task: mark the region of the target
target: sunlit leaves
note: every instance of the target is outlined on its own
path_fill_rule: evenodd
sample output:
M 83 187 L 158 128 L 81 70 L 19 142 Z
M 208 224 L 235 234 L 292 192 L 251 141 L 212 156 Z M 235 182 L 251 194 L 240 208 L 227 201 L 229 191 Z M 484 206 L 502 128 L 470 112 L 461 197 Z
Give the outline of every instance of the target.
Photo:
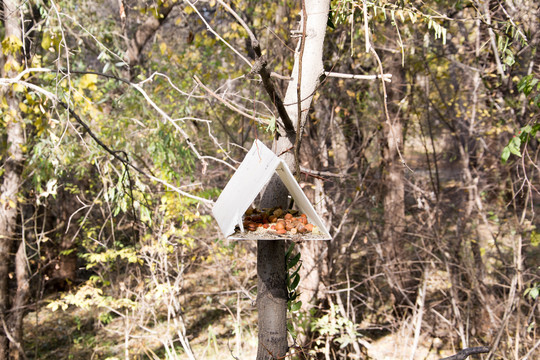
M 517 85 L 518 91 L 523 93 L 527 96 L 534 95 L 534 97 L 532 97 L 532 101 L 536 106 L 540 108 L 540 80 L 532 74 L 525 76 L 519 81 Z
M 322 338 L 329 337 L 333 339 L 338 344 L 340 348 L 344 348 L 353 342 L 358 338 L 362 336 L 357 330 L 357 325 L 343 315 L 337 305 L 332 305 L 329 310 L 327 310 L 325 314 L 314 320 L 311 324 L 311 330 L 315 333 L 319 334 Z M 315 341 L 317 345 L 322 345 L 319 339 Z
M 137 253 L 134 249 L 130 247 L 126 247 L 118 250 L 114 249 L 108 249 L 102 252 L 91 253 L 82 255 L 82 257 L 86 259 L 87 263 L 86 268 L 90 269 L 95 266 L 99 263 L 104 263 L 116 261 L 117 257 L 121 259 L 125 260 L 130 263 L 137 263 L 142 264 L 143 260 L 139 257 Z
M 83 309 L 90 309 L 90 307 L 118 309 L 134 309 L 138 306 L 134 301 L 127 299 L 115 299 L 109 296 L 105 296 L 102 289 L 95 287 L 93 283 L 88 283 L 72 293 L 65 294 L 59 299 L 49 302 L 50 303 L 46 306 L 53 311 L 57 311 L 59 309 L 66 310 L 71 305 L 79 307 Z
M 510 154 L 513 154 L 519 157 L 521 157 L 521 153 L 520 149 L 521 143 L 521 139 L 518 137 L 513 137 L 505 148 L 503 149 L 501 157 L 503 163 L 507 161 L 510 156 Z
M 533 301 L 537 299 L 537 298 L 540 294 L 540 283 L 536 282 L 524 291 L 524 295 L 525 297 L 529 297 Z
M 84 74 L 80 79 L 79 83 L 79 87 L 82 89 L 87 89 L 91 91 L 95 91 L 98 89 L 97 88 L 96 84 L 98 79 L 98 75 L 96 74 Z
M 520 157 L 522 156 L 522 152 L 521 148 L 522 144 L 528 143 L 531 138 L 534 138 L 540 129 L 540 122 L 536 121 L 521 128 L 517 135 L 514 135 L 503 149 L 501 156 L 502 162 L 505 163 L 509 158 L 511 154 Z M 523 77 L 518 83 L 517 86 L 518 91 L 524 94 L 531 99 L 535 106 L 540 107 L 540 80 L 531 74 Z
M 54 32 L 46 31 L 43 34 L 41 43 L 41 47 L 45 50 L 54 53 L 54 52 L 58 52 L 60 44 L 61 38 L 59 35 Z
M 537 133 L 540 129 L 540 123 L 532 125 L 533 126 L 529 125 L 522 127 L 517 136 L 513 136 L 510 140 L 507 146 L 504 147 L 501 156 L 503 163 L 507 161 L 511 154 L 516 155 L 514 156 L 522 157 L 521 145 L 528 142 L 530 138 L 535 137 Z
M 391 3 L 380 1 L 366 3 L 356 0 L 340 0 L 332 2 L 331 13 L 332 24 L 351 23 L 357 24 L 361 30 L 365 24 L 363 16 L 364 9 L 367 9 L 369 22 L 378 21 L 383 22 L 388 19 L 392 20 L 392 25 L 396 27 L 396 31 L 400 31 L 398 27 L 406 24 L 409 22 L 414 25 L 420 20 L 426 25 L 428 30 L 432 30 L 436 39 L 441 39 L 442 43 L 446 45 L 447 37 L 447 30 L 441 23 L 439 16 L 422 11 L 411 5 L 407 6 L 402 6 Z M 351 15 L 356 14 L 357 18 Z
M 22 43 L 20 39 L 15 35 L 11 35 L 11 36 L 5 38 L 2 42 L 2 51 L 4 55 L 14 55 L 20 52 L 20 51 L 22 47 Z

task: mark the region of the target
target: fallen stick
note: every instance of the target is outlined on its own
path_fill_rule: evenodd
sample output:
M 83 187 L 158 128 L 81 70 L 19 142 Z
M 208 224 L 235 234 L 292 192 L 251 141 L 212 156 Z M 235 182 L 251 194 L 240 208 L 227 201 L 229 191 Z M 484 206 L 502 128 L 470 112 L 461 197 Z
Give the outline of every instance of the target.
M 460 351 L 456 354 L 442 359 L 440 360 L 463 360 L 467 358 L 467 357 L 471 355 L 485 353 L 489 352 L 490 348 L 486 346 L 481 346 L 483 347 L 473 347 L 464 349 Z

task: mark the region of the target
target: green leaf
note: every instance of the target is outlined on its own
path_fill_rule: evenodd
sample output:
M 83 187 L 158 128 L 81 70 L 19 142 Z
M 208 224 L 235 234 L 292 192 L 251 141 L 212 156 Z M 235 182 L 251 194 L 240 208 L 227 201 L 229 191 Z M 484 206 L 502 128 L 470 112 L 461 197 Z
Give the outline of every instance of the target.
M 292 323 L 290 322 L 287 323 L 287 328 L 290 333 L 294 333 L 294 328 Z
M 331 29 L 335 29 L 335 26 L 333 22 L 333 13 L 331 12 L 330 11 L 328 15 L 327 26 L 331 28 Z
M 285 257 L 286 260 L 288 260 L 295 246 L 295 244 L 296 243 L 292 242 L 287 251 Z
M 536 136 L 536 134 L 540 129 L 540 123 L 536 123 L 538 124 L 533 125 L 530 134 L 532 137 Z M 539 97 L 540 99 L 540 95 L 539 93 Z
M 297 268 L 289 277 L 290 278 L 292 278 L 298 274 L 301 268 L 302 264 L 300 262 L 300 264 Z
M 533 103 L 536 104 L 537 107 L 540 107 L 540 94 L 539 94 L 533 99 Z
M 530 95 L 533 90 L 535 85 L 539 85 L 540 86 L 539 82 L 540 80 L 533 77 L 532 73 L 531 75 L 524 76 L 518 83 L 517 85 L 518 91 L 523 93 L 528 96 L 529 95 Z
M 292 302 L 298 298 L 299 294 L 295 291 L 294 291 L 290 293 L 289 294 L 288 298 L 289 302 Z
M 530 85 L 531 91 L 532 89 L 533 88 L 538 84 L 540 87 L 540 80 L 536 78 L 533 78 L 530 82 L 529 87 Z
M 538 287 L 534 287 L 536 288 L 532 288 L 529 294 L 530 297 L 534 299 L 536 299 L 538 296 L 540 292 L 540 288 Z
M 302 306 L 302 302 L 300 301 L 297 302 L 292 304 L 291 307 L 291 311 L 296 311 L 300 310 L 301 306 Z
M 266 129 L 267 132 L 274 133 L 276 130 L 276 118 L 274 117 L 272 117 L 269 121 L 267 126 Z
M 294 279 L 289 288 L 292 289 L 296 289 L 296 288 L 298 285 L 300 281 L 300 276 L 297 274 L 294 278 Z
M 540 233 L 535 232 L 537 231 L 532 231 L 530 240 L 531 242 L 531 246 L 536 247 L 540 244 Z
M 525 133 L 530 134 L 532 130 L 532 127 L 530 125 L 526 125 L 526 126 L 521 128 L 520 132 L 521 134 Z
M 291 259 L 287 265 L 287 270 L 291 269 L 292 268 L 297 264 L 300 259 L 301 254 L 299 253 L 298 253 Z
M 521 139 L 518 137 L 513 137 L 508 146 L 509 149 L 511 153 L 519 157 L 521 157 L 522 156 L 520 150 L 521 143 Z
M 502 152 L 501 157 L 503 163 L 506 163 L 510 155 L 510 151 L 507 145 L 506 147 L 504 147 Z
M 294 330 L 294 325 L 292 321 L 288 321 L 287 323 L 287 327 L 289 334 L 293 337 L 291 338 L 296 339 L 297 337 L 297 333 L 295 329 Z M 289 308 L 288 310 L 290 311 L 291 309 Z
M 531 299 L 536 300 L 536 299 L 540 293 L 540 284 L 536 283 L 535 284 L 528 288 L 524 291 L 524 295 L 525 297 L 529 296 Z
M 74 249 L 68 249 L 66 250 L 60 251 L 59 255 L 66 256 L 70 254 L 76 250 Z

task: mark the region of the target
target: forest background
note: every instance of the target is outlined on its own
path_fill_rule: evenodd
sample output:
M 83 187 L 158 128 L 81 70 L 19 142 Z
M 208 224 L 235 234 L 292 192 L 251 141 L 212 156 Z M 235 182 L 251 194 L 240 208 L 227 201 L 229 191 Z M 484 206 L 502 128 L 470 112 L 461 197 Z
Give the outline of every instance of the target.
M 254 358 L 257 345 L 257 283 L 256 242 L 225 240 L 211 216 L 210 208 L 256 138 L 270 145 L 285 133 L 281 101 L 290 81 L 298 43 L 311 34 L 301 31 L 302 15 L 315 1 L 76 0 L 2 1 L 0 222 L 0 359 L 214 359 Z M 437 359 L 470 346 L 490 346 L 486 359 L 531 359 L 539 354 L 539 188 L 540 8 L 534 0 L 415 1 L 331 0 L 322 60 L 325 72 L 320 74 L 312 104 L 294 150 L 297 179 L 334 236 L 332 241 L 295 244 L 288 291 L 300 297 L 288 302 L 289 356 L 293 358 Z

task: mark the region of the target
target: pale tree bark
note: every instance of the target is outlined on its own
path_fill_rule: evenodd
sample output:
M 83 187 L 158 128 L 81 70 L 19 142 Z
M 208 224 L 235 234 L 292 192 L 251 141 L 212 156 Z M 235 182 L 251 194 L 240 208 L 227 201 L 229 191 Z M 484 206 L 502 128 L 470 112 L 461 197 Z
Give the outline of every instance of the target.
M 302 261 L 302 266 L 299 272 L 301 280 L 298 288 L 300 293 L 299 297 L 302 302 L 303 309 L 310 310 L 313 306 L 312 302 L 316 298 L 321 287 L 321 275 L 329 272 L 326 268 L 327 263 L 326 258 L 323 254 L 328 245 L 327 242 L 319 241 L 305 241 L 300 248 Z M 324 184 L 323 180 L 319 179 L 314 179 L 314 202 L 317 213 L 323 215 L 328 214 Z M 330 220 L 324 216 L 323 220 L 328 228 L 330 224 Z
M 296 134 L 300 136 L 306 120 L 313 96 L 319 82 L 319 77 L 324 72 L 322 60 L 323 47 L 330 1 L 326 0 L 306 0 L 302 1 L 306 16 L 302 16 L 300 31 L 302 35 L 297 48 L 293 70 L 283 103 L 289 118 L 296 129 L 281 127 L 282 131 L 278 136 L 273 145 L 274 152 L 282 157 L 291 169 L 295 169 L 297 164 L 293 153 L 295 145 L 300 146 Z M 259 240 L 257 250 L 258 288 L 257 304 L 259 315 L 258 325 L 259 333 L 259 343 L 257 355 L 257 360 L 281 358 L 285 356 L 288 350 L 286 321 L 287 317 L 287 301 L 285 251 L 284 241 L 267 241 Z M 265 190 L 261 202 L 261 207 L 287 206 L 287 198 L 288 192 L 279 179 L 274 177 Z M 301 101 L 300 112 L 298 105 L 299 93 Z
M 4 116 L 8 147 L 4 159 L 4 170 L 3 181 L 0 187 L 0 319 L 2 323 L 0 327 L 0 360 L 7 359 L 18 359 L 23 356 L 19 352 L 22 335 L 22 306 L 25 301 L 28 290 L 26 267 L 26 259 L 24 255 L 24 243 L 19 244 L 16 258 L 13 260 L 11 253 L 19 241 L 16 230 L 18 202 L 17 197 L 20 187 L 24 157 L 22 148 L 24 141 L 22 121 L 19 110 L 19 102 L 13 89 L 6 87 L 2 94 L 8 105 Z M 19 41 L 22 46 L 22 33 L 20 19 L 20 2 L 16 0 L 3 0 L 5 39 L 11 39 L 12 43 Z M 14 46 L 4 52 L 4 65 L 1 71 L 3 77 L 14 77 L 17 73 L 16 67 L 20 65 L 20 50 L 18 46 Z M 11 308 L 9 292 L 9 266 L 15 259 L 15 273 L 18 284 L 13 308 Z

